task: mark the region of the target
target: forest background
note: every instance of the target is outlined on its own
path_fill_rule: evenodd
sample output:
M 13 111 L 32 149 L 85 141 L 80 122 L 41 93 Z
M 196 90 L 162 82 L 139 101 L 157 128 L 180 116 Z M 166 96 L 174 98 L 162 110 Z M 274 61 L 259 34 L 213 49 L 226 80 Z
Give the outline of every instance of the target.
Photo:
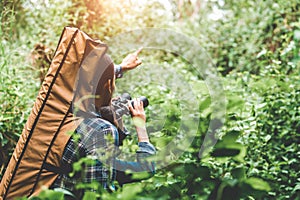
M 125 55 L 135 50 L 123 48 L 127 44 L 133 44 L 129 36 L 137 30 L 156 30 L 162 33 L 174 33 L 184 39 L 166 38 L 171 42 L 184 44 L 199 44 L 202 54 L 198 55 L 195 48 L 185 45 L 184 54 L 181 48 L 177 50 L 145 48 L 140 56 L 144 64 L 138 70 L 127 73 L 125 78 L 117 81 L 117 95 L 127 90 L 134 96 L 146 95 L 150 101 L 150 106 L 146 109 L 151 140 L 160 153 L 172 141 L 177 141 L 178 149 L 182 148 L 181 139 L 186 137 L 187 132 L 193 135 L 191 142 L 180 155 L 159 153 L 160 158 L 169 160 L 167 165 L 158 169 L 154 177 L 141 182 L 126 185 L 115 193 L 111 194 L 102 191 L 98 194 L 86 192 L 84 199 L 95 199 L 97 195 L 104 199 L 120 198 L 125 199 L 300 199 L 300 150 L 299 146 L 300 136 L 300 52 L 300 0 L 205 0 L 171 0 L 167 1 L 153 0 L 146 1 L 130 0 L 42 0 L 0 0 L 0 7 L 0 56 L 0 163 L 1 167 L 0 179 L 3 173 L 33 105 L 44 76 L 48 68 L 64 26 L 76 26 L 93 37 L 111 45 L 120 34 L 125 38 L 122 45 L 111 46 L 111 56 L 117 64 Z M 197 58 L 205 58 L 204 66 L 210 67 L 220 85 L 220 104 L 225 113 L 214 113 L 217 106 L 209 82 L 202 73 L 203 66 L 193 59 L 186 59 L 187 54 Z M 175 90 L 168 81 L 172 80 L 182 76 L 185 83 L 193 92 L 195 112 L 191 113 L 197 124 L 184 119 L 183 110 L 192 109 L 188 102 L 181 101 L 178 96 L 184 94 L 188 89 L 182 85 Z M 46 189 L 37 199 L 63 199 L 63 194 Z M 124 151 L 134 151 L 136 147 L 134 137 L 124 145 L 130 146 Z M 211 145 L 202 157 L 198 155 L 202 146 L 210 146 L 215 140 L 217 145 Z M 211 121 L 220 122 L 222 126 L 210 127 Z M 205 136 L 213 133 L 213 138 L 206 140 Z M 158 74 L 162 71 L 171 73 Z

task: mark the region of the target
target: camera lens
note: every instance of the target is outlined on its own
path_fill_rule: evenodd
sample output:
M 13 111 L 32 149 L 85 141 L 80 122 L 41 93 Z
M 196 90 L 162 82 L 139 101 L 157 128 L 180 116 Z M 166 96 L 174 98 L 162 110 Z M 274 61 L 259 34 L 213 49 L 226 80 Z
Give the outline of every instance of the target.
M 148 100 L 145 96 L 142 96 L 138 98 L 143 102 L 143 106 L 144 108 L 148 106 L 149 105 L 149 101 Z M 124 99 L 131 100 L 131 104 L 134 108 L 134 102 L 131 97 L 128 93 L 125 93 L 120 96 Z
M 149 105 L 149 101 L 148 100 L 145 96 L 141 96 L 140 98 L 139 96 L 140 101 L 144 102 L 143 103 L 143 106 L 144 108 L 148 106 Z M 131 104 L 134 108 L 134 102 L 132 99 Z

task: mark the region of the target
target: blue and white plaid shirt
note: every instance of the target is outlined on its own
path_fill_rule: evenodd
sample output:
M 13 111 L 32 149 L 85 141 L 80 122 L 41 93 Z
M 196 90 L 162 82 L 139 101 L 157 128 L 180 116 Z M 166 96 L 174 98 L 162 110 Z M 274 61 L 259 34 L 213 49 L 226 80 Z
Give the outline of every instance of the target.
M 156 152 L 155 148 L 151 143 L 145 142 L 138 142 L 138 149 L 136 152 L 136 161 L 125 161 L 117 159 L 116 156 L 120 154 L 120 151 L 118 147 L 120 143 L 119 138 L 119 133 L 116 127 L 109 122 L 101 118 L 86 118 L 78 127 L 75 132 L 77 136 L 80 136 L 78 142 L 72 137 L 66 146 L 62 158 L 62 165 L 69 166 L 78 161 L 80 158 L 87 157 L 91 158 L 94 162 L 93 164 L 84 164 L 80 173 L 75 174 L 75 176 L 71 177 L 67 174 L 60 174 L 51 188 L 60 188 L 72 192 L 76 194 L 75 186 L 78 182 L 87 183 L 91 183 L 95 181 L 101 184 L 104 189 L 109 190 L 114 190 L 114 181 L 118 179 L 118 173 L 123 174 L 119 176 L 119 179 L 127 179 L 123 172 L 128 170 L 132 172 L 149 172 L 150 176 L 154 174 L 155 168 L 153 162 L 148 162 L 145 158 L 155 154 Z M 122 185 L 122 183 L 131 182 L 131 180 L 120 180 Z

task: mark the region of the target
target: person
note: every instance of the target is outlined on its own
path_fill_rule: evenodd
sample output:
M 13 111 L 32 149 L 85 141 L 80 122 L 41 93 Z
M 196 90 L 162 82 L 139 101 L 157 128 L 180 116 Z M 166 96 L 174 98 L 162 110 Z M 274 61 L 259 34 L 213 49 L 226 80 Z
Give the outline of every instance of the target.
M 119 147 L 124 139 L 123 127 L 119 125 L 119 120 L 117 120 L 112 104 L 113 98 L 112 98 L 115 87 L 115 79 L 123 77 L 123 72 L 134 69 L 142 63 L 138 56 L 142 49 L 140 49 L 135 52 L 125 57 L 120 65 L 114 65 L 108 55 L 104 55 L 100 63 L 105 69 L 98 82 L 97 89 L 97 96 L 93 100 L 95 104 L 95 113 L 86 113 L 83 120 L 76 129 L 74 134 L 68 142 L 64 150 L 61 162 L 68 172 L 74 171 L 71 166 L 76 162 L 85 157 L 92 159 L 92 164 L 86 163 L 79 172 L 75 172 L 72 177 L 69 173 L 60 173 L 51 188 L 57 191 L 62 191 L 65 195 L 65 199 L 80 199 L 85 191 L 81 189 L 76 189 L 76 184 L 80 182 L 85 183 L 88 187 L 90 183 L 95 183 L 101 188 L 93 187 L 88 189 L 97 192 L 102 189 L 109 191 L 116 191 L 116 182 L 121 186 L 126 183 L 137 181 L 131 175 L 127 173 L 128 169 L 131 173 L 138 172 L 146 172 L 149 176 L 145 178 L 152 176 L 155 172 L 155 167 L 153 162 L 147 161 L 147 157 L 154 155 L 156 152 L 155 147 L 150 143 L 148 134 L 146 128 L 146 116 L 143 106 L 143 102 L 138 99 L 134 99 L 133 107 L 129 102 L 127 106 L 129 108 L 136 131 L 138 142 L 138 148 L 135 161 L 125 161 L 117 158 L 120 153 Z

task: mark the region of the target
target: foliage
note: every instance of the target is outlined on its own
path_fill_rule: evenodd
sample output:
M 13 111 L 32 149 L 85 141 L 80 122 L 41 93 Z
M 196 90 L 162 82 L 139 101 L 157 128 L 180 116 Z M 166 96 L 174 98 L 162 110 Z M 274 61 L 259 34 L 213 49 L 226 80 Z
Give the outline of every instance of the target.
M 99 38 L 104 41 L 108 41 L 112 37 L 124 32 L 143 27 L 162 27 L 169 23 L 172 19 L 172 15 L 168 14 L 164 12 L 165 8 L 163 4 L 159 0 L 145 1 L 141 1 L 135 0 L 131 1 L 127 0 L 117 0 L 113 2 L 106 0 L 83 0 L 77 1 L 73 0 L 74 7 L 70 11 L 73 17 L 71 20 L 72 25 L 77 27 L 87 32 L 92 36 Z
M 298 0 L 234 1 L 208 1 L 204 2 L 180 0 L 176 1 L 169 1 L 169 7 L 157 0 L 149 1 L 126 1 L 88 0 L 72 1 L 52 0 L 41 2 L 11 0 L 0 2 L 1 7 L 0 80 L 0 100 L 2 107 L 0 118 L 1 165 L 3 169 L 18 138 L 32 106 L 39 86 L 39 68 L 41 63 L 33 65 L 29 58 L 36 45 L 44 46 L 47 55 L 53 52 L 63 26 L 70 25 L 79 27 L 93 36 L 109 43 L 114 37 L 120 33 L 142 27 L 168 28 L 185 34 L 196 40 L 207 50 L 218 70 L 223 75 L 222 82 L 226 96 L 226 114 L 223 126 L 212 135 L 216 138 L 220 138 L 214 147 L 205 155 L 199 158 L 199 153 L 205 137 L 210 131 L 209 127 L 211 120 L 222 121 L 212 115 L 212 99 L 205 81 L 199 75 L 195 67 L 174 52 L 146 49 L 140 56 L 144 63 L 142 67 L 124 75 L 126 78 L 118 80 L 116 96 L 126 91 L 134 97 L 143 95 L 149 97 L 150 105 L 146 110 L 148 129 L 152 143 L 158 148 L 158 157 L 157 172 L 155 176 L 141 182 L 126 185 L 113 194 L 102 190 L 97 194 L 86 191 L 84 199 L 95 199 L 100 196 L 104 199 L 267 199 L 300 199 L 299 149 L 300 117 L 299 103 L 300 97 L 299 73 L 300 69 L 300 33 L 299 8 L 300 4 Z M 191 105 L 182 98 L 186 93 L 186 87 L 173 87 L 178 79 L 184 86 L 189 85 L 196 101 Z M 36 199 L 63 199 L 63 193 L 45 189 Z M 123 151 L 130 154 L 136 150 L 136 138 L 133 136 L 124 143 Z M 126 52 L 114 51 L 117 46 L 112 48 L 114 61 L 119 62 Z M 171 141 L 184 151 L 178 156 L 174 149 L 166 150 Z M 185 149 L 185 134 L 184 129 L 193 136 L 191 143 Z M 191 120 L 184 120 L 188 115 L 182 111 L 193 109 Z M 80 170 L 79 164 L 91 161 L 87 158 L 74 165 L 75 169 Z M 94 185 L 78 185 L 83 188 L 98 187 Z M 125 121 L 130 125 L 130 118 Z M 130 131 L 135 131 L 129 126 Z
M 280 76 L 276 76 L 271 79 L 273 83 L 269 85 L 269 89 L 260 94 L 265 98 L 259 105 L 254 107 L 257 125 L 257 133 L 248 135 L 247 138 L 249 144 L 253 144 L 256 148 L 249 149 L 247 159 L 252 165 L 249 169 L 249 173 L 263 178 L 270 181 L 272 188 L 278 188 L 275 191 L 270 193 L 270 196 L 274 196 L 282 195 L 282 198 L 296 198 L 296 194 L 299 193 L 297 186 L 299 183 L 299 167 L 297 163 L 299 160 L 299 155 L 295 152 L 299 152 L 299 145 L 297 144 L 300 138 L 299 133 L 299 121 L 300 117 L 299 112 L 299 104 L 300 92 L 299 84 L 294 84 L 298 81 L 294 77 L 284 78 Z M 253 83 L 254 88 L 252 89 L 256 90 L 260 83 Z M 267 76 L 265 79 L 269 79 Z
M 10 154 L 16 143 L 26 121 L 36 94 L 36 90 L 38 85 L 34 79 L 28 79 L 35 72 L 28 71 L 29 65 L 28 61 L 26 61 L 26 57 L 28 57 L 28 48 L 21 43 L 15 43 L 14 41 L 18 35 L 14 26 L 17 18 L 12 8 L 17 8 L 19 7 L 14 7 L 16 2 L 12 1 L 3 6 L 3 9 L 1 15 L 1 20 L 5 21 L 2 25 L 6 27 L 0 31 L 1 38 L 0 49 L 1 54 L 0 59 L 0 101 L 1 105 L 0 120 L 0 146 L 1 154 L 0 152 L 1 175 L 2 175 L 4 167 L 9 158 Z
M 280 61 L 280 69 L 282 73 L 290 74 L 292 71 L 296 72 L 295 66 L 299 65 L 299 11 L 299 1 L 295 0 L 288 1 L 280 0 L 275 2 L 271 0 L 264 1 L 256 0 L 251 1 L 244 0 L 240 1 L 208 1 L 204 6 L 209 9 L 203 9 L 206 15 L 200 13 L 196 16 L 196 20 L 200 22 L 195 24 L 195 20 L 187 20 L 186 23 L 180 23 L 180 29 L 193 36 L 197 35 L 200 40 L 207 48 L 220 72 L 225 75 L 232 71 L 247 71 L 254 74 L 259 74 L 265 67 L 275 65 Z

